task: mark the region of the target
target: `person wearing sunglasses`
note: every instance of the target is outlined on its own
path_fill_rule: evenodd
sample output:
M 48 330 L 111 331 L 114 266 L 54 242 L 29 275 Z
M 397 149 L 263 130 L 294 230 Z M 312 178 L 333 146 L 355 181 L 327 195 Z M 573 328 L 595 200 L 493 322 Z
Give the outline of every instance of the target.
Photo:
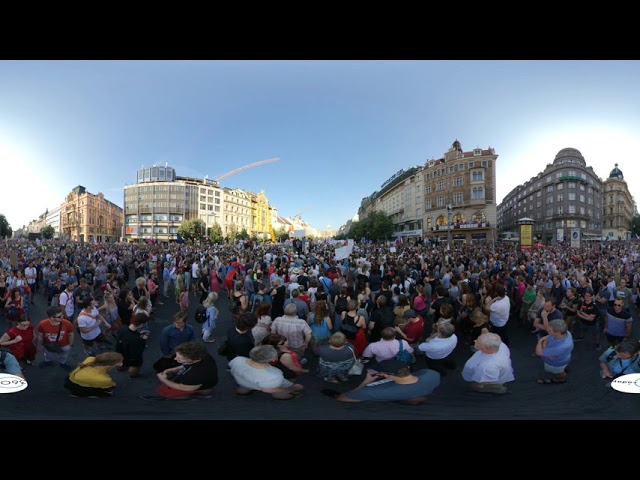
M 70 321 L 64 318 L 63 309 L 61 306 L 51 306 L 47 308 L 47 318 L 40 321 L 37 327 L 37 336 L 36 345 L 38 351 L 43 351 L 44 359 L 39 365 L 41 369 L 52 365 L 53 358 L 56 358 L 60 367 L 64 370 L 68 371 L 72 370 L 67 361 L 69 353 L 74 343 L 74 328 Z

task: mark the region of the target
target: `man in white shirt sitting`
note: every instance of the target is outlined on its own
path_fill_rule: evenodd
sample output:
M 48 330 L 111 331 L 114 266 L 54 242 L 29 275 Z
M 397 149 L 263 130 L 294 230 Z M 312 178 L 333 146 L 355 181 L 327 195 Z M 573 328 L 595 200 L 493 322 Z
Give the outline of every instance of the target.
M 443 322 L 436 325 L 437 331 L 429 337 L 422 343 L 418 347 L 419 350 L 425 353 L 427 368 L 437 371 L 443 376 L 447 374 L 445 369 L 455 370 L 456 364 L 452 357 L 457 344 L 457 338 L 454 325 L 449 322 Z
M 504 384 L 515 380 L 512 367 L 509 348 L 503 343 L 498 335 L 493 333 L 486 333 L 479 336 L 475 342 L 476 353 L 466 362 L 462 373 L 463 379 L 469 382 L 470 388 L 474 391 L 482 393 L 503 394 L 508 392 Z

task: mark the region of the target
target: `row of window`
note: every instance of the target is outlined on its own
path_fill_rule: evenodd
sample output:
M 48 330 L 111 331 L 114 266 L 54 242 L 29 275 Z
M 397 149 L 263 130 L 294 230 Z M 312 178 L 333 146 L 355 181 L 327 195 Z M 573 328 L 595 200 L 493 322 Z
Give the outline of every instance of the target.
M 466 169 L 478 168 L 474 165 L 477 163 L 472 161 L 467 163 L 461 163 L 454 165 L 450 165 L 447 167 L 437 168 L 433 171 L 429 172 L 425 174 L 425 180 L 429 180 L 436 177 L 454 173 L 464 171 Z M 480 162 L 479 166 L 486 168 L 491 166 L 491 162 L 486 160 Z

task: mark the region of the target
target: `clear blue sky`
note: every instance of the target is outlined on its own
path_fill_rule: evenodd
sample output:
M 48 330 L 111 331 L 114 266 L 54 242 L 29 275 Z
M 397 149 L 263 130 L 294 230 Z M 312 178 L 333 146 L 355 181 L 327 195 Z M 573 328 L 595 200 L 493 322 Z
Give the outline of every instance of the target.
M 62 201 L 73 187 L 83 184 L 91 193 L 103 192 L 107 198 L 122 207 L 124 185 L 135 182 L 136 169 L 143 165 L 170 163 L 179 175 L 216 177 L 241 166 L 278 156 L 282 161 L 249 169 L 224 179 L 220 185 L 258 191 L 262 189 L 283 217 L 298 213 L 316 228 L 338 227 L 355 214 L 362 198 L 369 195 L 395 172 L 442 156 L 456 138 L 465 150 L 493 147 L 498 155 L 498 202 L 514 187 L 543 170 L 563 147 L 577 148 L 603 180 L 618 162 L 634 196 L 639 199 L 640 139 L 640 62 L 630 61 L 0 61 L 0 161 L 3 190 L 1 210 L 15 230 Z

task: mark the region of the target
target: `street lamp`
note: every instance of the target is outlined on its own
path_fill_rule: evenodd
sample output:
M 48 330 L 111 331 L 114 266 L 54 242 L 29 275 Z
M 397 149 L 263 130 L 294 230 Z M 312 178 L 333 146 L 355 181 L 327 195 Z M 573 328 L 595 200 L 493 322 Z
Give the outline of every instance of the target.
M 448 231 L 447 240 L 448 244 L 447 245 L 448 249 L 450 249 L 451 241 L 451 229 L 452 209 L 452 205 L 450 202 L 447 206 L 448 220 Z

